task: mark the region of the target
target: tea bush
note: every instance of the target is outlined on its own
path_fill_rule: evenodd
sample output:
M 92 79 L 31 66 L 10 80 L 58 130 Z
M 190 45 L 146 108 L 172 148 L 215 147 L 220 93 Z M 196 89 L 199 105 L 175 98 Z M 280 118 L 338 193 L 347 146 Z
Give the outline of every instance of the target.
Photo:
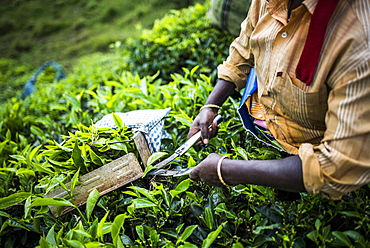
M 173 11 L 161 19 L 156 21 L 153 28 L 149 30 L 143 30 L 141 35 L 137 38 L 128 40 L 123 46 L 123 53 L 129 57 L 128 62 L 129 68 L 133 73 L 137 73 L 141 76 L 154 74 L 160 70 L 160 77 L 167 82 L 171 80 L 171 73 L 181 73 L 183 68 L 191 68 L 195 66 L 200 66 L 198 73 L 205 73 L 209 75 L 215 75 L 217 65 L 221 63 L 227 56 L 229 45 L 234 37 L 227 33 L 222 31 L 211 25 L 209 20 L 206 17 L 207 8 L 202 5 L 196 5 L 180 11 Z
M 208 36 L 229 39 L 224 32 L 210 27 L 206 20 L 202 21 L 206 8 L 200 4 L 185 10 L 175 11 L 157 23 L 164 22 L 163 29 L 145 30 L 137 41 L 132 40 L 112 54 L 95 54 L 81 58 L 67 78 L 59 82 L 52 82 L 54 71 L 50 67 L 38 80 L 36 92 L 24 100 L 14 97 L 1 106 L 0 127 L 0 210 L 0 247 L 207 247 L 368 247 L 370 243 L 367 237 L 370 229 L 369 188 L 366 186 L 345 196 L 339 201 L 327 200 L 318 195 L 301 194 L 294 200 L 286 198 L 280 192 L 267 187 L 243 185 L 225 188 L 212 187 L 202 183 L 192 181 L 185 176 L 177 178 L 165 178 L 146 176 L 123 187 L 102 196 L 95 190 L 90 192 L 86 205 L 78 208 L 67 199 L 41 197 L 46 193 L 70 180 L 72 188 L 78 185 L 78 176 L 129 152 L 136 152 L 133 143 L 110 145 L 111 141 L 130 140 L 133 131 L 125 127 L 114 129 L 95 129 L 94 124 L 106 114 L 144 109 L 172 108 L 164 126 L 171 136 L 163 140 L 161 151 L 169 154 L 185 141 L 190 124 L 212 89 L 216 61 L 221 60 L 225 51 L 215 52 L 214 45 L 220 48 L 229 46 L 213 38 L 211 43 L 198 43 L 199 39 L 207 40 Z M 172 166 L 176 168 L 194 166 L 212 152 L 229 155 L 232 159 L 254 159 L 279 158 L 281 154 L 264 146 L 244 132 L 235 110 L 238 103 L 236 98 L 229 98 L 220 112 L 224 119 L 220 126 L 219 134 L 206 145 L 191 148 Z M 48 205 L 68 206 L 76 209 L 57 218 L 51 214 Z M 153 53 L 145 58 L 146 65 L 134 60 L 131 52 L 140 56 Z M 195 36 L 182 35 L 186 28 L 183 22 L 190 26 Z M 153 51 L 147 51 L 145 46 L 146 38 L 153 46 Z M 164 64 L 158 66 L 158 56 L 162 56 Z M 158 40 L 162 33 L 167 42 Z M 119 127 L 121 122 L 117 117 L 116 121 Z

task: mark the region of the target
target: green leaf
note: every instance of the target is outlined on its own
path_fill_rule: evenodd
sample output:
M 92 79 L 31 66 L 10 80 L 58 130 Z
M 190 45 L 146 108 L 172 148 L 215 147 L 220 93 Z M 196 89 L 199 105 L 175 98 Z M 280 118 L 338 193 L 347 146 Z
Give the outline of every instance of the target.
M 0 233 L 3 233 L 4 229 L 9 226 L 17 228 L 21 228 L 26 230 L 29 231 L 31 231 L 28 228 L 15 221 L 11 219 L 7 219 L 4 223 L 3 221 L 2 227 L 1 225 Z
M 317 230 L 315 230 L 311 231 L 311 232 L 307 234 L 307 237 L 311 240 L 316 243 L 318 238 L 319 234 Z
M 134 186 L 131 186 L 127 188 L 130 188 L 138 192 L 142 195 L 148 198 L 150 201 L 155 202 L 156 200 L 154 196 L 153 195 L 153 191 L 148 190 L 140 187 Z
M 66 241 L 71 247 L 76 248 L 85 248 L 85 247 L 80 241 L 74 240 L 66 240 Z
M 225 213 L 227 218 L 233 219 L 237 218 L 236 214 L 228 210 L 228 208 L 227 208 L 225 203 L 220 203 L 214 210 L 217 212 L 221 212 Z
M 43 137 L 45 136 L 44 131 L 40 128 L 36 126 L 32 125 L 31 124 L 30 130 L 33 134 L 39 137 Z
M 188 226 L 181 235 L 177 241 L 176 244 L 180 244 L 178 243 L 186 241 L 187 238 L 190 237 L 190 236 L 193 232 L 198 226 L 199 225 L 190 225 L 192 226 Z
M 35 163 L 33 164 L 35 168 L 35 171 L 38 171 L 51 175 L 55 173 L 50 169 L 47 166 L 47 162 L 45 162 L 41 165 L 37 163 Z
M 73 147 L 72 155 L 72 159 L 76 167 L 76 168 L 80 169 L 83 174 L 87 172 L 87 170 L 85 166 L 85 163 L 81 155 L 81 151 L 78 145 L 78 140 L 75 140 L 74 149 Z
M 145 177 L 149 171 L 150 172 L 152 170 L 157 169 L 157 167 L 153 166 L 154 163 L 161 158 L 166 155 L 168 154 L 164 152 L 155 152 L 157 153 L 153 153 L 148 159 L 147 163 L 147 167 L 145 169 L 142 177 Z
M 186 242 L 182 245 L 178 247 L 181 248 L 197 248 L 199 247 L 195 245 L 188 242 Z
M 123 123 L 122 119 L 117 115 L 118 114 L 112 113 L 112 115 L 115 125 L 119 128 L 123 127 Z
M 4 209 L 10 207 L 23 201 L 28 198 L 31 194 L 32 193 L 26 192 L 18 192 L 20 193 L 15 193 L 11 195 L 6 197 L 0 198 L 0 209 Z
M 0 154 L 1 154 L 5 146 L 8 142 L 10 140 L 6 140 L 0 143 Z
M 281 224 L 277 223 L 276 223 L 274 224 L 273 224 L 266 226 L 265 225 L 261 226 L 257 226 L 255 230 L 253 230 L 254 235 L 255 234 L 259 234 L 262 233 L 263 230 L 271 230 L 281 227 Z
M 105 244 L 104 243 L 96 242 L 87 242 L 89 243 L 84 243 L 85 248 L 101 248 L 105 247 Z
M 47 244 L 48 242 L 48 247 L 55 248 L 57 247 L 57 242 L 55 237 L 55 233 L 54 231 L 55 225 L 53 225 L 48 232 L 46 238 Z
M 47 242 L 45 237 L 41 237 L 39 241 L 40 247 L 43 248 L 50 248 L 49 244 L 47 243 L 49 242 Z M 53 247 L 52 245 L 51 247 Z
M 151 229 L 149 236 L 150 234 L 150 238 L 151 244 L 153 247 L 157 247 L 157 245 L 159 241 L 159 236 L 156 230 L 154 228 L 152 231 Z
M 104 229 L 103 229 L 107 218 L 109 213 L 108 211 L 100 221 L 97 228 L 97 237 L 103 239 L 104 231 Z
M 140 240 L 145 241 L 144 232 L 144 227 L 141 225 L 139 225 L 135 227 L 137 233 L 140 239 Z
M 30 176 L 35 176 L 35 172 L 32 170 L 27 169 L 25 168 L 21 168 L 17 170 L 16 175 L 20 175 L 24 174 Z
M 26 161 L 26 158 L 24 156 L 18 155 L 9 155 L 10 157 L 19 161 Z
M 63 96 L 71 103 L 72 107 L 76 110 L 81 110 L 81 107 L 79 102 L 76 97 L 71 94 L 64 94 Z
M 244 246 L 239 242 L 235 243 L 234 243 L 232 247 L 233 248 L 244 248 Z
M 72 178 L 70 184 L 70 193 L 72 196 L 75 188 L 75 187 L 78 183 L 80 169 L 79 168 Z
M 174 197 L 179 194 L 185 191 L 189 188 L 191 181 L 191 179 L 189 178 L 184 180 L 180 183 L 179 183 L 175 189 L 170 191 L 171 196 Z
M 249 158 L 248 153 L 245 151 L 246 150 L 240 147 L 236 147 L 238 148 L 236 150 L 239 155 L 245 160 L 249 160 Z
M 351 217 L 360 218 L 360 219 L 362 218 L 360 214 L 358 213 L 360 212 L 350 211 L 340 211 L 339 213 L 346 215 L 347 217 Z
M 212 230 L 213 228 L 214 220 L 212 212 L 210 208 L 206 206 L 204 214 L 204 218 L 205 224 L 206 224 L 208 228 Z
M 116 216 L 112 224 L 111 231 L 111 235 L 113 242 L 114 246 L 119 248 L 123 248 L 124 247 L 122 241 L 120 237 L 120 230 L 122 229 L 124 222 L 127 217 L 127 215 L 125 214 L 121 214 L 117 216 Z
M 270 242 L 274 241 L 272 237 L 265 235 L 258 235 L 255 239 L 253 243 L 253 247 L 259 247 L 266 243 L 266 242 Z
M 347 235 L 347 236 L 351 238 L 356 242 L 362 245 L 362 247 L 366 247 L 367 246 L 366 243 L 365 238 L 359 233 L 356 231 L 350 230 L 348 231 L 344 231 L 343 233 Z
M 91 160 L 93 163 L 98 165 L 101 166 L 103 165 L 103 161 L 102 160 L 92 149 L 89 149 L 89 153 Z
M 79 229 L 73 229 L 73 232 L 80 236 L 83 236 L 91 239 L 92 237 L 90 234 L 83 230 Z
M 347 247 L 352 247 L 352 244 L 350 240 L 346 234 L 342 232 L 338 231 L 334 231 L 332 232 L 333 236 L 334 236 L 344 243 Z
M 91 191 L 87 199 L 86 204 L 86 217 L 89 222 L 90 218 L 90 217 L 97 202 L 100 196 L 100 194 L 97 189 L 95 189 Z
M 223 226 L 228 222 L 225 222 L 221 224 L 216 230 L 211 232 L 211 233 L 208 234 L 207 238 L 203 241 L 202 246 L 202 248 L 206 248 L 210 247 L 220 233 L 223 228 Z
M 145 96 L 148 96 L 147 83 L 147 82 L 146 78 L 143 78 L 140 82 L 140 89 Z
M 149 157 L 147 162 L 148 166 L 151 165 L 153 165 L 156 161 L 160 159 L 164 156 L 168 154 L 169 153 L 163 152 L 156 152 L 154 153 Z
M 143 199 L 134 199 L 133 202 L 135 209 L 145 208 L 150 207 L 155 207 L 156 205 L 156 204 L 150 201 Z
M 179 233 L 180 233 L 180 230 L 181 232 L 183 225 L 184 227 L 185 223 L 184 223 L 180 224 L 180 225 L 176 227 L 176 232 Z
M 30 206 L 30 207 L 41 206 L 46 206 L 50 205 L 57 206 L 63 206 L 76 207 L 75 205 L 68 201 L 64 199 L 60 198 L 35 198 L 37 199 L 33 200 Z

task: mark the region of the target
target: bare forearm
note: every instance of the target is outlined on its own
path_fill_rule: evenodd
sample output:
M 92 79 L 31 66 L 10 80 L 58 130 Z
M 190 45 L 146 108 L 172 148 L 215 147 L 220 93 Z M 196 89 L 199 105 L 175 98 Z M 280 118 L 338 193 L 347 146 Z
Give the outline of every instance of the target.
M 209 96 L 206 101 L 206 104 L 215 104 L 221 106 L 232 93 L 234 92 L 235 86 L 236 85 L 231 82 L 219 79 L 216 84 L 213 90 Z
M 221 166 L 221 176 L 226 184 L 232 185 L 243 184 L 251 184 L 272 187 L 286 191 L 299 192 L 305 192 L 303 181 L 302 168 L 302 164 L 300 158 L 297 156 L 293 156 L 278 160 L 239 160 L 223 159 Z M 194 169 L 190 174 L 190 178 L 197 181 L 202 181 L 208 184 L 216 186 L 221 186 L 223 185 L 217 172 L 217 166 L 222 156 L 218 154 L 212 153 L 196 167 Z
M 305 190 L 303 182 L 302 169 L 302 164 L 300 158 L 297 156 L 292 156 L 284 159 L 274 160 L 255 160 L 251 161 L 241 160 L 224 160 L 222 167 L 222 175 L 226 183 L 235 184 L 250 184 L 266 186 L 281 189 L 287 191 L 300 192 L 304 192 Z

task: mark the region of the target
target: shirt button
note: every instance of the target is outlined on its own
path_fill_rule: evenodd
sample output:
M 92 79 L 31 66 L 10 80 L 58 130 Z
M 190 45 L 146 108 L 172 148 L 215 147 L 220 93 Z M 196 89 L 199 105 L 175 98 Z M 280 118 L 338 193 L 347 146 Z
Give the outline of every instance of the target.
M 288 34 L 285 32 L 284 31 L 281 35 L 282 38 L 287 38 Z

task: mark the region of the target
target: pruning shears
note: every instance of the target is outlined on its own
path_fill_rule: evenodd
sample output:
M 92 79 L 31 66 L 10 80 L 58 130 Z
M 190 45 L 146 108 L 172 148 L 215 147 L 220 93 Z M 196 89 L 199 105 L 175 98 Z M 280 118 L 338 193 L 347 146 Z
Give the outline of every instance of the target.
M 186 168 L 177 170 L 173 170 L 161 169 L 165 166 L 170 163 L 178 157 L 184 154 L 191 147 L 198 141 L 201 136 L 201 131 L 198 131 L 198 132 L 188 139 L 185 143 L 175 150 L 175 151 L 172 155 L 160 162 L 155 165 L 156 169 L 149 172 L 148 175 L 168 176 L 172 176 L 177 177 L 190 174 L 190 172 L 196 167 Z M 217 122 L 217 124 L 221 123 L 222 119 L 223 118 L 219 115 L 218 115 L 214 118 L 213 122 Z M 211 124 L 209 128 L 212 126 Z

